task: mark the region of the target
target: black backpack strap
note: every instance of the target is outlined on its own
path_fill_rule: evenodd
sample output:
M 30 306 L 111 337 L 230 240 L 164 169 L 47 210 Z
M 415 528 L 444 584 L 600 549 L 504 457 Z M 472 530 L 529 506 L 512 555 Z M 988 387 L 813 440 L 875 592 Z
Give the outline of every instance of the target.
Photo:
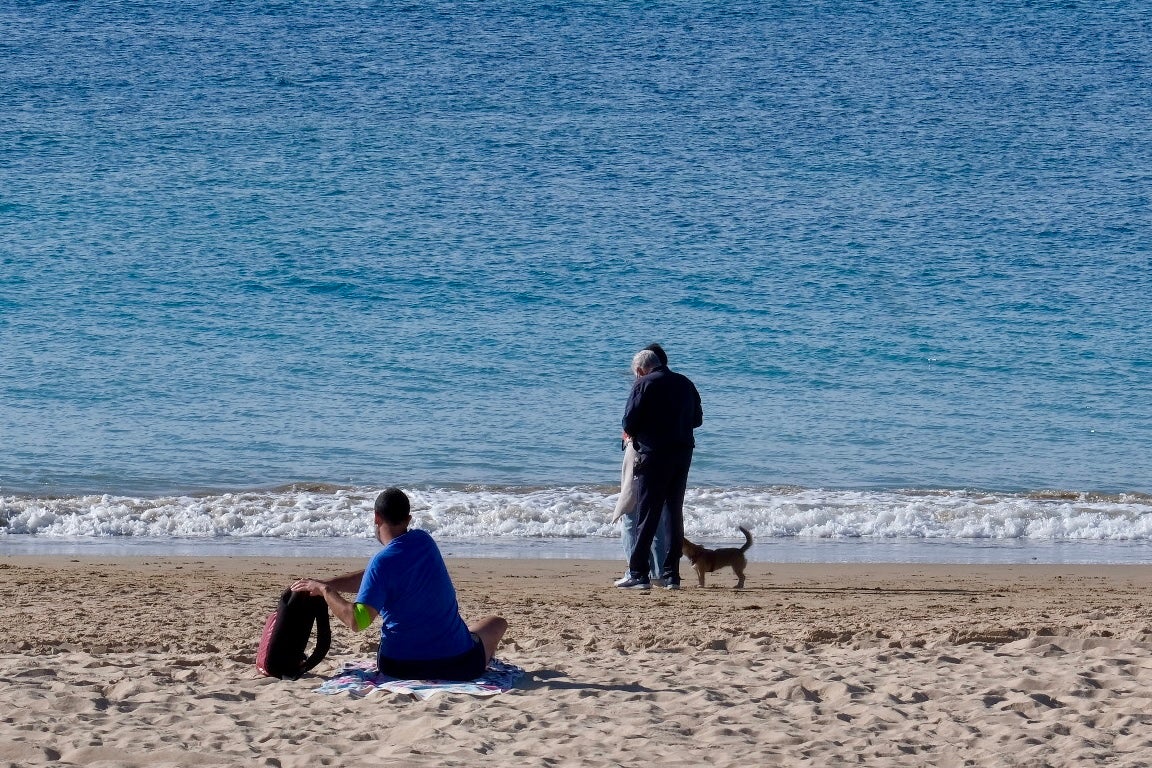
M 301 669 L 301 674 L 311 670 L 322 661 L 330 649 L 331 643 L 331 633 L 327 603 L 322 597 L 316 597 L 313 604 L 315 608 L 315 622 L 317 633 L 316 643 L 313 651 L 304 662 Z

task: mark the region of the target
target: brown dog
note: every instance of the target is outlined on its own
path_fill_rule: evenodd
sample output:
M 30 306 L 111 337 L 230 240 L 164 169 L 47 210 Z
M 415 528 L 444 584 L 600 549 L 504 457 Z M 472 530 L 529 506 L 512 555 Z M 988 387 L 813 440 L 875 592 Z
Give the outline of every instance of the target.
M 747 542 L 740 548 L 723 548 L 711 550 L 693 543 L 685 538 L 682 544 L 682 554 L 688 558 L 697 574 L 700 588 L 705 586 L 705 573 L 710 573 L 725 567 L 731 567 L 738 578 L 735 589 L 742 589 L 745 581 L 744 570 L 747 563 L 744 553 L 752 546 L 752 537 L 750 532 L 742 526 L 738 529 L 743 533 Z

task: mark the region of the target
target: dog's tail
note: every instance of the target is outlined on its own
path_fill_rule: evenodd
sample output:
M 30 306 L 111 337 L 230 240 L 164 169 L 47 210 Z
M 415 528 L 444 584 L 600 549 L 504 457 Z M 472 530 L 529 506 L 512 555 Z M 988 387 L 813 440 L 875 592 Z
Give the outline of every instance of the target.
M 740 551 L 743 552 L 749 549 L 752 545 L 753 541 L 752 536 L 749 530 L 742 526 L 741 525 L 738 529 L 743 533 L 746 539 L 746 543 L 740 548 Z

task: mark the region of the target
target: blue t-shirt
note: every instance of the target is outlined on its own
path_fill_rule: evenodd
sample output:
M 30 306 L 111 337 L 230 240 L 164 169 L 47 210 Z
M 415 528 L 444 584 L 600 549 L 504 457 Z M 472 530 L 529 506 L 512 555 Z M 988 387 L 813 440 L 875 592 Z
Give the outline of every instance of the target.
M 455 590 L 438 547 L 428 533 L 422 530 L 410 530 L 390 542 L 373 557 L 364 574 L 356 602 L 372 607 L 379 613 L 382 622 L 380 655 L 399 660 L 430 660 L 457 656 L 472 647 L 470 632 L 460 616 Z

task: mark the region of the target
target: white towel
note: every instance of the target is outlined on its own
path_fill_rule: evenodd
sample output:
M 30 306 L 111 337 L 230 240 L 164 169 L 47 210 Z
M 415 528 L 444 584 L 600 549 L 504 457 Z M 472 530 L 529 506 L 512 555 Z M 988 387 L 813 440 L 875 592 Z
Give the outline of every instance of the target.
M 614 524 L 625 514 L 630 512 L 636 507 L 637 497 L 635 488 L 634 471 L 638 456 L 631 440 L 625 440 L 625 446 L 624 457 L 621 470 L 621 489 L 611 521 Z

